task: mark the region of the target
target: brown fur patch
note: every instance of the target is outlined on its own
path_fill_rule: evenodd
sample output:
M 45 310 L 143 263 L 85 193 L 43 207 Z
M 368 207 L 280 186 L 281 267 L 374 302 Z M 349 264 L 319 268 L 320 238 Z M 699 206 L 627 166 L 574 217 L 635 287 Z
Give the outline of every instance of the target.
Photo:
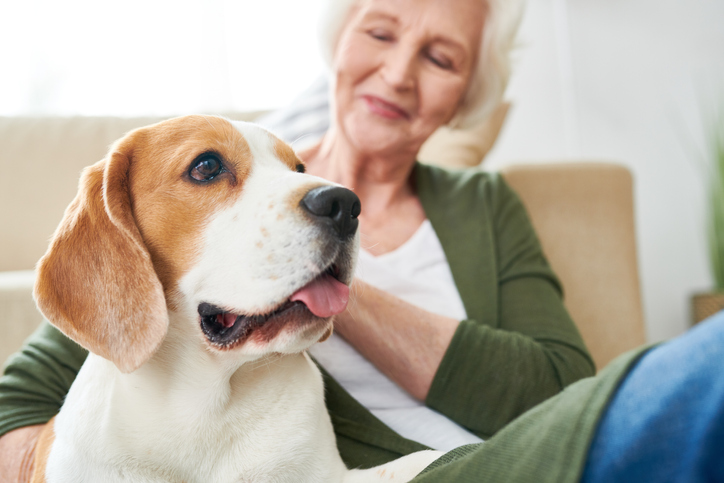
M 297 164 L 304 166 L 304 164 L 289 145 L 278 139 L 275 139 L 274 150 L 277 157 L 288 166 L 289 166 L 291 170 L 296 171 Z
M 168 320 L 163 292 L 143 242 L 131 216 L 127 190 L 124 189 L 127 158 L 115 153 L 106 160 L 97 163 L 84 171 L 77 197 L 67 209 L 63 220 L 54 235 L 49 249 L 39 263 L 34 293 L 38 306 L 46 317 L 64 333 L 88 349 L 112 361 L 124 372 L 133 371 L 153 353 L 165 335 Z
M 241 133 L 227 121 L 221 118 L 206 116 L 193 116 L 165 122 L 162 129 L 148 129 L 143 143 L 134 149 L 134 161 L 129 178 L 135 218 L 169 302 L 174 307 L 174 296 L 178 281 L 193 265 L 200 254 L 203 231 L 214 213 L 233 204 L 240 196 L 244 181 L 250 172 L 252 159 L 250 148 Z M 223 173 L 208 183 L 198 183 L 188 180 L 188 173 L 195 158 L 206 152 L 214 152 L 220 156 L 229 172 Z
M 290 193 L 286 199 L 286 210 L 292 211 L 300 209 L 300 202 L 310 191 L 314 189 L 325 185 L 324 183 L 316 181 L 311 181 L 298 187 Z
M 112 361 L 124 372 L 133 371 L 149 358 L 161 343 L 168 327 L 167 303 L 173 308 L 178 280 L 192 266 L 200 252 L 201 234 L 213 213 L 235 202 L 251 167 L 251 152 L 243 136 L 227 121 L 221 118 L 202 116 L 189 116 L 167 121 L 132 132 L 113 146 L 107 158 L 84 170 L 77 197 L 68 208 L 46 254 L 39 262 L 35 293 L 39 308 L 62 331 L 88 349 Z M 188 174 L 195 157 L 212 151 L 221 157 L 228 171 L 205 183 L 194 182 Z
M 55 417 L 53 417 L 45 426 L 40 434 L 35 450 L 35 454 L 33 475 L 29 483 L 44 483 L 46 480 L 46 471 L 47 463 L 52 445 L 55 439 L 54 426 Z

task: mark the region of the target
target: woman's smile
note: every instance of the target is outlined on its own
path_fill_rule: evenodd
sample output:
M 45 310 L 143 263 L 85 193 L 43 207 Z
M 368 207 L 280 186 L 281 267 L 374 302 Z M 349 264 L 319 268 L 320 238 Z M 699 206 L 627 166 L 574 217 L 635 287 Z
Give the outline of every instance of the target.
M 365 103 L 371 112 L 387 119 L 393 120 L 397 120 L 401 119 L 410 120 L 412 116 L 408 111 L 396 104 L 385 100 L 376 96 L 367 94 L 360 97 Z

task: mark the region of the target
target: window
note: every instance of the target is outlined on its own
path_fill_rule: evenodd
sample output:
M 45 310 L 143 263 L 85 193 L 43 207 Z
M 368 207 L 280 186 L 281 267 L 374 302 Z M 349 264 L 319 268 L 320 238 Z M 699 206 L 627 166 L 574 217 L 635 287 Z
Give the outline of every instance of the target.
M 67 115 L 172 115 L 193 112 L 221 112 L 270 109 L 287 103 L 323 71 L 323 63 L 318 52 L 316 22 L 322 0 L 123 0 L 24 0 L 0 3 L 0 115 L 50 114 Z

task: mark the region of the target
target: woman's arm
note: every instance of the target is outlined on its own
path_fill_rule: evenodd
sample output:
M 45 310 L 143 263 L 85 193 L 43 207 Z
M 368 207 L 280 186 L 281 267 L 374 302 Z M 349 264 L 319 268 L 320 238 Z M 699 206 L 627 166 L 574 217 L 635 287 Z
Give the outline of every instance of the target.
M 468 295 L 462 298 L 467 308 L 471 298 L 487 301 L 482 310 L 467 315 L 472 319 L 458 322 L 428 313 L 374 289 L 359 291 L 361 295 L 340 318 L 339 332 L 383 372 L 417 398 L 424 397 L 427 405 L 441 412 L 482 437 L 488 437 L 529 408 L 557 393 L 574 381 L 594 374 L 595 368 L 575 325 L 563 305 L 560 285 L 549 267 L 522 203 L 500 177 L 476 173 L 465 178 L 425 167 L 421 185 L 427 194 L 425 208 L 436 230 L 441 226 L 448 230 L 438 233 L 457 283 L 463 280 L 477 280 L 481 277 L 457 277 L 462 272 L 471 273 L 467 265 L 486 267 L 484 279 L 491 282 L 483 287 L 471 282 L 463 287 Z M 482 257 L 484 264 L 471 264 L 470 255 Z M 462 232 L 477 234 L 473 237 L 458 236 Z M 473 250 L 458 248 L 473 243 Z M 483 248 L 479 239 L 492 248 Z
M 592 362 L 560 300 L 560 295 L 550 282 L 532 277 L 512 280 L 501 284 L 501 328 L 496 329 L 473 320 L 461 321 L 431 313 L 358 280 L 353 283 L 353 296 L 346 311 L 338 316 L 334 328 L 369 360 L 407 392 L 481 436 L 488 437 L 531 407 L 556 394 L 569 384 L 594 373 Z
M 595 375 L 594 365 L 570 318 L 560 302 L 556 305 L 551 302 L 560 296 L 550 283 L 533 278 L 529 279 L 522 278 L 504 283 L 500 290 L 500 326 L 492 327 L 475 320 L 466 320 L 461 322 L 439 367 L 425 402 L 428 406 L 439 411 L 484 438 L 488 438 L 527 410 L 559 392 L 568 385 L 582 378 Z
M 35 445 L 43 425 L 57 414 L 70 387 L 87 355 L 86 351 L 45 321 L 40 327 L 26 342 L 21 351 L 15 354 L 9 361 L 0 380 L 0 482 L 29 481 L 32 468 Z
M 461 289 L 493 306 L 493 310 L 479 309 L 467 315 L 472 319 L 461 322 L 441 363 L 426 400 L 427 405 L 445 414 L 484 438 L 489 437 L 522 413 L 560 391 L 572 382 L 595 373 L 595 366 L 576 327 L 564 305 L 561 285 L 549 266 L 523 204 L 500 175 L 479 173 L 463 179 L 454 188 L 458 201 L 451 202 L 435 214 L 440 217 L 442 213 L 449 231 L 442 236 L 443 246 L 454 246 L 457 240 L 451 236 L 454 226 L 467 224 L 478 235 L 475 242 L 487 247 L 480 250 L 480 256 L 487 262 L 482 265 L 494 275 L 494 283 L 478 288 L 474 282 L 478 277 L 463 277 L 467 284 Z M 464 266 L 473 256 L 469 250 L 446 250 L 451 266 Z M 439 186 L 449 186 L 448 182 L 440 179 L 446 173 L 439 173 Z M 486 292 L 496 294 L 492 298 L 486 296 Z
M 28 483 L 32 475 L 33 469 L 35 450 L 36 444 L 44 425 L 35 425 L 14 430 L 0 437 L 0 481 L 7 483 Z
M 359 280 L 355 280 L 352 285 L 352 296 L 346 311 L 336 317 L 335 330 L 343 337 L 352 343 L 358 351 L 377 366 L 391 379 L 413 396 L 421 400 L 426 398 L 435 374 L 460 321 L 455 319 L 435 314 L 415 306 Z
M 13 355 L 7 364 L 0 380 L 0 436 L 14 429 L 37 424 L 44 424 L 57 414 L 77 374 L 87 355 L 87 351 L 64 335 L 49 323 L 44 322 L 27 340 L 21 351 Z

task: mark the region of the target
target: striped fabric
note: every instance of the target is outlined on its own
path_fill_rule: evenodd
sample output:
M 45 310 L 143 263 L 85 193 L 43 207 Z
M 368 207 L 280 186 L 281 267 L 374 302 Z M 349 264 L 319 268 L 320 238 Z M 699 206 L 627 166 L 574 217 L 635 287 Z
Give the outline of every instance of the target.
M 312 145 L 322 137 L 329 127 L 330 123 L 329 102 L 329 85 L 326 75 L 321 75 L 305 90 L 286 106 L 271 112 L 259 118 L 255 122 L 267 128 L 283 140 L 292 145 L 296 151 Z

